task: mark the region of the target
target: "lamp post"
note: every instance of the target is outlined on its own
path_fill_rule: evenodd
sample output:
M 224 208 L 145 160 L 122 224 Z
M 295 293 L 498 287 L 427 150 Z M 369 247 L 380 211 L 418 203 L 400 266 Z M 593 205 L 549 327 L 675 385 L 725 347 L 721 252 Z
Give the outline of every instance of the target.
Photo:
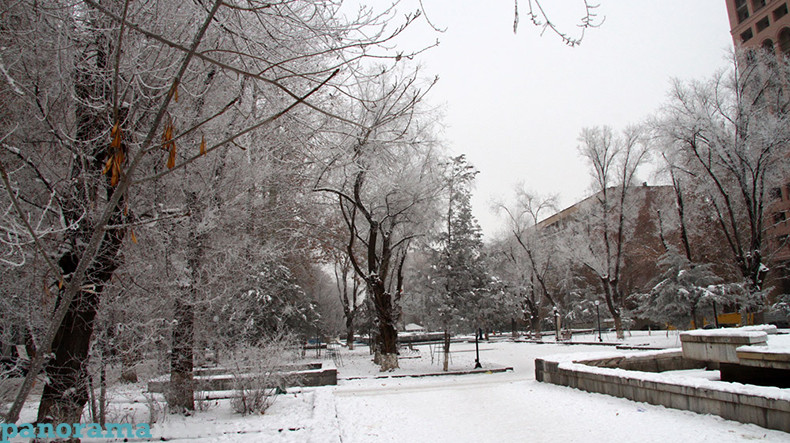
M 479 327 L 475 332 L 475 350 L 476 352 L 475 369 L 482 368 L 479 357 L 479 350 L 478 339 L 481 334 L 480 335 L 481 331 Z
M 558 309 L 555 305 L 553 309 L 553 310 L 555 325 L 555 341 L 560 341 L 561 337 L 560 336 L 560 328 L 559 313 Z
M 600 316 L 599 309 L 600 301 L 596 300 L 595 302 L 597 318 L 598 328 L 598 334 L 599 342 L 602 342 L 601 331 L 600 320 Z

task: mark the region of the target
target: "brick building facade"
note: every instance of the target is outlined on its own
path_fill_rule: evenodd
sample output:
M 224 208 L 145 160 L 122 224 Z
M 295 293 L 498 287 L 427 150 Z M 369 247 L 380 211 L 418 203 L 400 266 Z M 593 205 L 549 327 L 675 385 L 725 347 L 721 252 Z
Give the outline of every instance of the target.
M 777 57 L 790 57 L 790 1 L 784 0 L 726 0 L 732 38 L 735 45 L 744 48 L 761 48 L 774 51 Z M 769 189 L 769 205 L 765 213 L 766 239 L 771 252 L 771 267 L 773 271 L 769 275 L 768 284 L 774 286 L 776 293 L 790 293 L 790 176 L 784 186 Z

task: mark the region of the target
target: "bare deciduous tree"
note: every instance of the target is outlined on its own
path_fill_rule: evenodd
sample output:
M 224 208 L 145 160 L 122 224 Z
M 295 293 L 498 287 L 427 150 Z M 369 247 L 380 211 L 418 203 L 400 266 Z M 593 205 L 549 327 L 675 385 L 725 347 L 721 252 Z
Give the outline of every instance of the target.
M 731 69 L 717 74 L 709 80 L 684 83 L 679 81 L 674 83 L 670 102 L 665 107 L 655 125 L 664 154 L 670 161 L 676 178 L 684 180 L 700 197 L 699 202 L 714 221 L 713 225 L 723 236 L 745 287 L 747 296 L 739 300 L 742 310 L 752 310 L 763 306 L 765 296 L 764 279 L 768 268 L 765 263 L 770 255 L 770 245 L 766 240 L 766 217 L 772 191 L 781 188 L 786 182 L 788 170 L 787 146 L 790 141 L 790 99 L 786 92 L 787 81 L 790 76 L 790 65 L 786 58 L 777 59 L 773 54 L 761 51 L 733 53 Z
M 148 216 L 151 191 L 165 176 L 198 165 L 202 157 L 231 146 L 255 148 L 248 137 L 256 130 L 269 126 L 299 108 L 341 120 L 316 94 L 337 87 L 356 72 L 355 64 L 369 56 L 399 58 L 381 45 L 417 18 L 413 15 L 393 31 L 384 31 L 392 10 L 379 15 L 367 13 L 352 21 L 340 17 L 338 3 L 294 0 L 272 3 L 249 1 L 243 5 L 218 1 L 203 3 L 64 1 L 17 1 L 4 11 L 0 28 L 3 87 L 2 151 L 3 207 L 9 209 L 2 222 L 12 241 L 4 243 L 9 255 L 4 265 L 21 267 L 35 258 L 44 261 L 24 270 L 39 270 L 39 286 L 57 295 L 57 309 L 50 311 L 52 303 L 45 303 L 38 317 L 47 319 L 45 330 L 35 338 L 36 350 L 30 372 L 5 420 L 16 421 L 35 377 L 46 362 L 49 379 L 39 410 L 39 421 L 77 423 L 87 397 L 85 365 L 97 310 L 105 287 L 123 261 L 123 251 L 134 225 L 153 221 Z M 173 192 L 165 186 L 156 191 Z
M 531 331 L 536 337 L 540 338 L 541 321 L 547 310 L 546 301 L 550 308 L 562 308 L 562 284 L 563 274 L 560 269 L 562 265 L 557 241 L 554 230 L 545 230 L 539 227 L 539 222 L 548 215 L 546 211 L 557 211 L 554 197 L 542 198 L 519 188 L 516 192 L 516 199 L 511 208 L 502 203 L 496 207 L 506 214 L 510 237 L 502 246 L 502 252 L 508 259 L 511 265 L 523 269 L 522 282 L 517 284 L 522 295 L 525 312 L 525 318 L 528 322 Z
M 599 5 L 590 3 L 586 0 L 581 2 L 585 12 L 576 25 L 579 35 L 574 37 L 556 24 L 551 18 L 551 14 L 547 12 L 540 0 L 527 0 L 527 16 L 533 25 L 541 29 L 542 33 L 548 31 L 555 34 L 560 37 L 563 42 L 570 46 L 575 46 L 581 43 L 586 29 L 600 26 L 603 22 L 603 18 L 599 20 L 596 10 Z M 519 9 L 518 0 L 514 0 L 515 11 L 513 27 L 514 33 L 517 32 L 519 23 Z
M 427 121 L 421 121 L 418 106 L 427 91 L 417 89 L 417 75 L 413 73 L 400 78 L 381 77 L 377 85 L 372 84 L 355 93 L 362 98 L 354 116 L 358 127 L 352 132 L 342 132 L 333 140 L 329 140 L 331 157 L 325 161 L 326 166 L 317 179 L 315 189 L 335 196 L 347 230 L 346 252 L 357 275 L 366 283 L 367 295 L 375 308 L 379 337 L 373 344 L 379 346 L 377 357 L 383 371 L 397 368 L 397 332 L 395 328 L 396 313 L 390 281 L 397 276 L 398 258 L 404 256 L 409 240 L 423 233 L 423 221 L 428 212 L 426 208 L 435 198 L 437 188 L 433 142 Z
M 641 130 L 629 127 L 621 136 L 616 136 L 611 128 L 607 127 L 584 129 L 580 137 L 580 153 L 591 163 L 594 194 L 586 216 L 577 218 L 573 226 L 574 235 L 570 237 L 569 250 L 579 262 L 599 280 L 606 304 L 613 318 L 618 338 L 623 338 L 622 317 L 626 295 L 621 282 L 626 243 L 633 230 L 633 223 L 636 217 L 631 197 L 636 173 L 647 157 L 647 148 L 641 137 Z

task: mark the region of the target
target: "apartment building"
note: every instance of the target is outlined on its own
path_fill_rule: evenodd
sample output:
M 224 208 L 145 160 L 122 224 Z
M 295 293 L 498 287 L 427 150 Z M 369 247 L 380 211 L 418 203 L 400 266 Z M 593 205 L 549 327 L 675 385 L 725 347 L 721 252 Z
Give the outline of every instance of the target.
M 726 0 L 731 32 L 734 43 L 743 47 L 760 47 L 775 50 L 777 55 L 790 56 L 790 17 L 787 0 Z
M 732 38 L 736 46 L 747 48 L 762 48 L 775 51 L 777 57 L 790 57 L 790 2 L 786 0 L 726 0 Z M 769 276 L 769 284 L 774 286 L 777 293 L 790 293 L 790 230 L 790 176 L 785 186 L 770 188 L 765 224 L 766 228 L 766 238 L 771 253 L 771 267 L 775 270 Z

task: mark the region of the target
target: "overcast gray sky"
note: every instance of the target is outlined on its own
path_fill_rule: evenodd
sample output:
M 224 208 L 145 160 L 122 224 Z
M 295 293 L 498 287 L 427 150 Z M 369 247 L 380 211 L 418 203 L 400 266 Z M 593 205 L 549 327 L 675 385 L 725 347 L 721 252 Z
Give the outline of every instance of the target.
M 724 0 L 601 0 L 596 12 L 605 20 L 600 28 L 588 29 L 580 46 L 569 48 L 554 34 L 541 32 L 526 19 L 527 0 L 521 0 L 521 21 L 517 35 L 513 33 L 513 0 L 422 0 L 428 18 L 439 28 L 447 28 L 445 33 L 436 33 L 422 22 L 399 43 L 407 47 L 440 39 L 440 45 L 419 58 L 426 76 L 438 75 L 441 79 L 431 94 L 433 103 L 445 105 L 445 138 L 453 154 L 464 153 L 479 170 L 473 206 L 487 238 L 500 231 L 500 218 L 490 210 L 492 200 L 507 200 L 520 182 L 528 189 L 544 195 L 556 194 L 563 208 L 589 195 L 590 175 L 577 153 L 578 135 L 583 127 L 606 125 L 619 129 L 645 119 L 665 101 L 671 78 L 702 79 L 727 66 L 726 56 L 732 45 Z M 572 34 L 583 11 L 582 0 L 543 0 L 543 5 L 560 27 Z M 419 8 L 419 0 L 404 0 L 399 8 L 404 13 Z M 379 0 L 366 4 L 390 4 Z M 649 173 L 640 178 L 650 182 Z

